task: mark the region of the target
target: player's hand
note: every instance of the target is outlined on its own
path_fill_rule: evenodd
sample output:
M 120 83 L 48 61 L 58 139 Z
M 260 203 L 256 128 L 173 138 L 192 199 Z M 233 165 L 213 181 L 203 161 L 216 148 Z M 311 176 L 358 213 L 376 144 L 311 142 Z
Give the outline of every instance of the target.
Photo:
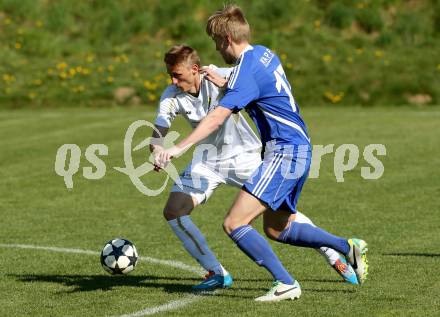
M 154 165 L 158 167 L 159 168 L 165 168 L 171 160 L 174 157 L 176 157 L 180 156 L 183 152 L 185 150 L 177 146 L 174 146 L 170 148 L 165 150 L 159 151 L 155 156 L 155 160 Z
M 212 82 L 217 86 L 220 88 L 224 88 L 226 86 L 227 82 L 227 80 L 218 74 L 212 69 L 209 67 L 205 66 L 201 68 L 200 73 L 204 74 L 206 79 L 207 79 Z
M 156 164 L 156 158 L 160 152 L 165 150 L 165 148 L 159 145 L 154 145 L 154 149 L 152 153 L 154 162 L 153 163 L 154 167 L 154 171 L 159 172 L 161 169 L 161 167 L 157 165 Z

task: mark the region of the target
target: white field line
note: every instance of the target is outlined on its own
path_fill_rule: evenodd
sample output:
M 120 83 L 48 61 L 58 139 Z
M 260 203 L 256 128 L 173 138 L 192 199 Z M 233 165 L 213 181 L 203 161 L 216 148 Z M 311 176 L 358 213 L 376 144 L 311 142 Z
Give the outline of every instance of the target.
M 156 314 L 157 313 L 173 310 L 184 307 L 185 306 L 194 302 L 197 300 L 201 299 L 203 297 L 196 295 L 191 295 L 179 300 L 171 301 L 163 305 L 158 306 L 149 308 L 136 312 L 119 316 L 113 316 L 116 317 L 138 317 Z
M 416 117 L 419 116 L 423 117 L 424 116 L 440 116 L 440 111 L 432 110 L 434 111 L 408 111 L 388 110 L 382 111 L 378 110 L 364 111 L 356 108 L 352 109 L 344 108 L 344 112 L 333 112 L 340 116 L 351 116 L 356 115 L 356 116 L 360 115 L 364 116 L 373 115 L 392 116 L 401 115 Z M 319 109 L 315 110 L 316 109 L 309 108 L 304 111 L 304 116 L 307 117 L 317 116 L 322 117 L 323 113 Z
M 96 255 L 100 255 L 100 253 L 96 251 L 86 250 L 82 249 L 68 248 L 52 247 L 31 245 L 15 244 L 0 244 L 0 247 L 9 248 L 14 248 L 29 249 L 49 251 L 56 252 L 66 253 L 83 254 Z M 191 272 L 199 275 L 203 275 L 203 270 L 197 267 L 192 266 L 178 261 L 164 260 L 148 257 L 144 257 L 140 256 L 139 260 L 146 262 L 168 266 Z
M 127 121 L 127 118 L 117 118 L 106 121 L 88 123 L 72 127 L 66 126 L 62 128 L 51 131 L 33 135 L 16 138 L 9 139 L 1 142 L 1 146 L 8 146 L 12 145 L 16 147 L 19 146 L 36 143 L 35 142 L 43 139 L 48 140 L 55 141 L 59 142 L 57 138 L 64 136 L 70 137 L 70 139 L 78 134 L 78 131 L 84 131 L 84 129 L 92 129 L 104 127 L 112 127 L 115 123 Z
M 171 301 L 165 304 L 153 307 L 149 307 L 133 313 L 114 317 L 138 317 L 156 314 L 157 313 L 173 310 L 181 308 L 202 298 L 201 296 L 191 294 L 179 300 Z M 19 244 L 0 244 L 0 247 L 5 248 L 14 248 L 38 250 L 57 252 L 63 253 L 84 254 L 98 256 L 100 253 L 96 251 L 72 248 L 66 248 L 42 246 Z M 199 268 L 188 265 L 178 261 L 162 260 L 149 257 L 139 257 L 139 260 L 146 262 L 168 266 L 195 273 L 200 275 L 204 272 Z
M 123 111 L 119 112 L 111 112 L 106 111 L 100 112 L 71 112 L 73 113 L 65 112 L 48 112 L 21 112 L 18 116 L 17 113 L 12 115 L 8 112 L 0 112 L 0 128 L 5 124 L 17 124 L 24 123 L 23 121 L 30 121 L 46 119 L 50 120 L 64 118 L 100 118 L 117 117 L 122 114 L 123 115 L 128 115 L 131 117 L 136 117 L 153 116 L 157 114 L 156 111 L 144 111 L 136 113 L 126 112 Z

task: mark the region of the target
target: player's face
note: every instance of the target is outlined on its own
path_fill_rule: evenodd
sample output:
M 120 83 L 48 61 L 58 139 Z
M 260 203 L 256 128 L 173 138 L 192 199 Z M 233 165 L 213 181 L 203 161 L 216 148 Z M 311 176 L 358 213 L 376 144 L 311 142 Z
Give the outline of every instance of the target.
M 185 63 L 174 65 L 167 65 L 167 71 L 170 76 L 172 83 L 184 92 L 193 92 L 196 87 L 196 83 L 198 78 L 198 66 L 194 65 L 190 66 Z
M 216 50 L 219 51 L 224 60 L 227 64 L 234 64 L 236 60 L 235 56 L 232 53 L 232 49 L 230 44 L 228 40 L 228 38 L 220 37 L 219 37 L 214 38 L 214 39 L 216 46 Z

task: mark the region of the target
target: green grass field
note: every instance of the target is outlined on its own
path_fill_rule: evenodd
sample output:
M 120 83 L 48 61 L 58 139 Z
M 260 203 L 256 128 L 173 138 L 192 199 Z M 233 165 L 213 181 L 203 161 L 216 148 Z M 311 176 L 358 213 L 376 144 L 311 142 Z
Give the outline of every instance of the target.
M 190 287 L 201 278 L 196 273 L 154 261 L 156 259 L 182 262 L 194 268 L 199 267 L 184 251 L 162 217 L 162 210 L 168 191 L 156 197 L 147 197 L 138 192 L 126 176 L 114 170 L 114 166 L 123 166 L 123 143 L 125 132 L 130 123 L 138 119 L 153 120 L 154 111 L 138 108 L 89 109 L 0 110 L 0 316 L 138 316 L 155 313 L 178 316 L 437 316 L 440 309 L 440 246 L 439 241 L 440 171 L 439 166 L 440 110 L 427 108 L 417 109 L 396 107 L 378 108 L 305 108 L 302 113 L 310 129 L 313 144 L 357 144 L 361 151 L 359 164 L 354 170 L 346 173 L 344 183 L 337 183 L 333 171 L 333 154 L 324 157 L 319 178 L 308 180 L 298 207 L 320 226 L 338 235 L 363 237 L 369 244 L 370 277 L 364 286 L 356 287 L 344 284 L 315 251 L 271 243 L 286 267 L 301 283 L 303 294 L 299 301 L 273 304 L 257 304 L 252 299 L 264 293 L 271 284 L 270 274 L 249 260 L 222 231 L 222 219 L 237 190 L 225 187 L 220 188 L 206 204 L 194 211 L 193 218 L 205 234 L 212 248 L 236 280 L 232 289 L 218 291 L 211 295 L 193 296 Z M 120 235 L 135 242 L 141 256 L 151 258 L 139 262 L 138 268 L 128 276 L 113 277 L 103 271 L 97 255 L 11 247 L 15 244 L 99 251 L 106 241 Z M 73 178 L 74 188 L 67 190 L 61 177 L 53 171 L 57 148 L 66 143 L 77 143 L 82 151 L 80 170 Z M 361 176 L 361 166 L 368 166 L 362 157 L 363 148 L 372 142 L 386 145 L 387 155 L 380 158 L 386 169 L 379 180 L 364 180 Z M 102 142 L 110 147 L 108 156 L 102 157 L 107 167 L 106 176 L 98 180 L 84 179 L 81 168 L 91 165 L 84 156 L 87 145 Z M 150 186 L 161 186 L 165 175 L 151 173 L 145 176 Z M 175 131 L 188 132 L 190 128 L 182 121 L 176 121 Z M 181 170 L 191 157 L 186 156 L 175 162 Z M 151 134 L 146 129 L 138 131 L 138 139 Z M 141 162 L 144 152 L 137 155 L 136 162 Z M 258 220 L 255 226 L 260 229 L 262 224 Z

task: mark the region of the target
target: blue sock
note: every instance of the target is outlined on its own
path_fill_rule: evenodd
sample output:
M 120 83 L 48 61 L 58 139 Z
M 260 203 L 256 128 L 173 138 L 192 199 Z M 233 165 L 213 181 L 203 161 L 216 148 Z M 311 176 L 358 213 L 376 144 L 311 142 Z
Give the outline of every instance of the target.
M 335 236 L 318 227 L 313 226 L 305 223 L 291 222 L 287 228 L 282 232 L 278 238 L 278 241 L 288 244 L 303 247 L 317 248 L 324 247 L 328 247 L 333 249 L 345 255 L 349 254 L 350 247 L 346 239 Z
M 286 284 L 293 285 L 295 281 L 282 265 L 277 256 L 276 256 L 267 240 L 263 238 L 260 234 L 249 225 L 245 225 L 237 228 L 231 232 L 230 236 L 240 249 L 254 261 L 259 265 L 264 267 L 273 275 L 274 279 Z

